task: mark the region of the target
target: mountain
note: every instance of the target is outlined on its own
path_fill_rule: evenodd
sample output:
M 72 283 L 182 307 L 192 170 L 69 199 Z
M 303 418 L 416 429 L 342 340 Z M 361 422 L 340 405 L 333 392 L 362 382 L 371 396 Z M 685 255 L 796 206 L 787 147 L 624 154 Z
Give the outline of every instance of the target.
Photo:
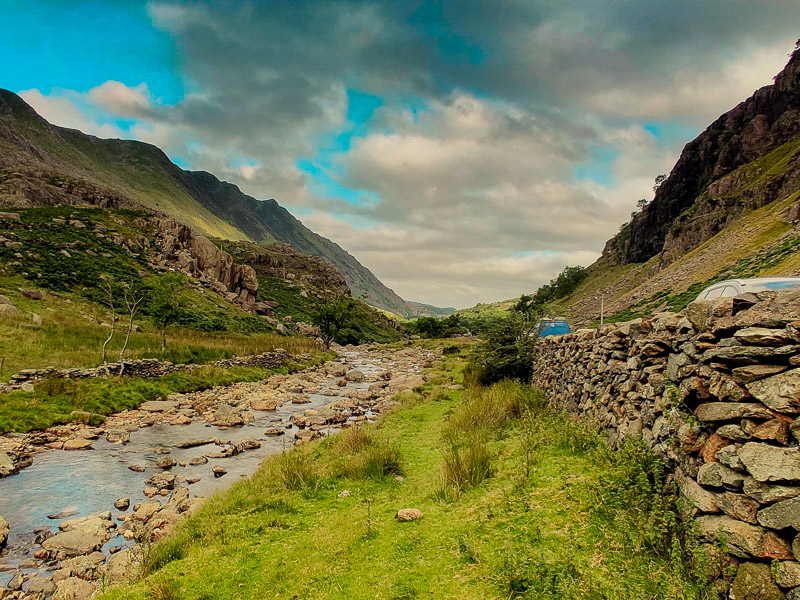
M 778 275 L 800 275 L 800 89 L 800 49 L 796 49 L 772 85 L 766 86 L 713 122 L 705 131 L 686 145 L 672 171 L 656 192 L 654 200 L 620 228 L 620 232 L 607 242 L 600 258 L 587 269 L 587 275 L 574 292 L 547 305 L 548 313 L 566 315 L 574 325 L 588 325 L 599 321 L 602 297 L 606 319 L 623 320 L 662 310 L 679 310 L 695 298 L 701 290 L 712 283 L 727 278 Z M 496 308 L 507 308 L 511 303 L 503 303 Z
M 0 89 L 0 205 L 11 207 L 64 204 L 91 204 L 116 209 L 147 207 L 151 212 L 176 217 L 207 236 L 231 240 L 270 243 L 276 241 L 287 243 L 299 252 L 328 260 L 341 272 L 354 296 L 363 296 L 371 305 L 405 316 L 414 316 L 418 312 L 340 246 L 310 230 L 273 199 L 261 201 L 245 194 L 235 185 L 221 181 L 209 173 L 183 170 L 176 165 L 157 147 L 137 141 L 98 138 L 75 130 L 54 126 L 41 117 L 15 93 Z

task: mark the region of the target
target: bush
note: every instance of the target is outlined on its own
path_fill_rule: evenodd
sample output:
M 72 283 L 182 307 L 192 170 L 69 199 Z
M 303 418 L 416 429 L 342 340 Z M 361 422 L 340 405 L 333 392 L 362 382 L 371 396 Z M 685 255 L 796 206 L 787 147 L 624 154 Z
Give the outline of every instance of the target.
M 512 313 L 511 315 L 496 320 L 486 333 L 485 342 L 479 350 L 476 360 L 476 367 L 478 374 L 478 382 L 483 385 L 490 385 L 504 379 L 512 379 L 524 382 L 530 381 L 532 373 L 532 351 L 537 338 L 537 325 L 533 320 L 519 313 Z

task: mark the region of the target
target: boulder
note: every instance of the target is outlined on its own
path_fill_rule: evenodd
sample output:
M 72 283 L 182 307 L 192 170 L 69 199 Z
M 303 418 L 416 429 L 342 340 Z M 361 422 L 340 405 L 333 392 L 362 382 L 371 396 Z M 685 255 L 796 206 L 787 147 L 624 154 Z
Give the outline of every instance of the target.
M 347 372 L 347 367 L 343 364 L 339 362 L 332 361 L 328 361 L 324 363 L 322 368 L 329 376 L 334 377 L 343 377 Z
M 0 516 L 0 548 L 6 544 L 10 530 L 9 524 L 4 517 Z
M 739 567 L 730 591 L 729 600 L 784 600 L 785 596 L 777 586 L 773 579 L 770 568 L 767 564 L 749 563 L 743 563 Z
M 161 509 L 161 503 L 157 500 L 150 500 L 152 501 L 143 502 L 136 511 L 133 516 L 134 519 L 141 522 L 147 522 L 155 513 Z
M 130 498 L 126 497 L 122 497 L 115 501 L 114 506 L 116 508 L 123 511 L 128 509 L 130 505 Z
M 43 598 L 50 597 L 56 590 L 56 586 L 51 579 L 51 578 L 43 576 L 38 576 L 29 580 L 27 586 L 27 597 L 38 598 Z
M 738 456 L 752 476 L 758 481 L 765 482 L 800 481 L 800 448 L 796 447 L 790 448 L 782 448 L 756 442 L 748 442 L 739 449 Z
M 420 510 L 412 508 L 408 508 L 406 509 L 402 509 L 397 512 L 394 518 L 402 522 L 407 522 L 417 520 L 423 518 L 423 514 Z
M 784 588 L 794 588 L 800 586 L 800 563 L 793 561 L 784 561 L 779 563 L 775 572 L 775 580 L 777 581 L 778 585 Z
M 773 410 L 784 413 L 800 413 L 800 369 L 794 369 L 754 381 L 746 385 L 751 395 Z
M 111 556 L 108 561 L 106 577 L 109 583 L 119 583 L 133 578 L 138 574 L 140 562 L 138 555 L 135 550 L 129 549 L 117 553 Z
M 18 314 L 19 312 L 17 308 L 12 304 L 0 304 L 0 314 Z
M 162 400 L 155 400 L 153 401 L 147 401 L 141 404 L 137 409 L 147 412 L 165 412 L 178 408 L 178 401 Z
M 729 553 L 740 558 L 746 558 L 750 557 L 786 560 L 792 559 L 793 555 L 789 544 L 773 532 L 758 526 L 742 522 L 727 516 L 705 515 L 697 518 L 697 522 L 700 538 L 706 541 L 716 541 L 720 536 L 724 536 Z
M 744 481 L 745 476 L 717 462 L 703 464 L 698 471 L 697 481 L 700 485 L 718 488 L 726 488 L 734 490 L 741 489 Z
M 344 380 L 352 382 L 361 382 L 365 380 L 365 376 L 364 373 L 358 370 L 354 369 L 355 370 L 348 371 L 344 376 Z
M 51 555 L 77 556 L 88 554 L 97 550 L 106 542 L 107 536 L 104 529 L 102 532 L 98 530 L 92 531 L 71 530 L 58 533 L 44 541 L 42 545 Z
M 96 584 L 77 577 L 70 577 L 58 582 L 56 585 L 54 594 L 51 600 L 87 600 L 93 596 L 98 589 Z
M 795 497 L 790 499 L 780 501 L 759 511 L 758 514 L 758 522 L 760 525 L 774 529 L 782 529 L 790 527 L 800 531 L 800 497 Z
M 241 412 L 228 404 L 222 404 L 215 412 L 213 418 L 213 424 L 222 427 L 234 427 L 244 425 L 244 420 Z
M 171 468 L 177 465 L 177 461 L 169 456 L 162 456 L 155 460 L 155 466 L 166 470 Z
M 762 404 L 755 403 L 733 402 L 712 402 L 699 405 L 694 414 L 700 421 L 709 422 L 735 420 L 744 418 L 767 419 L 773 418 L 771 414 Z

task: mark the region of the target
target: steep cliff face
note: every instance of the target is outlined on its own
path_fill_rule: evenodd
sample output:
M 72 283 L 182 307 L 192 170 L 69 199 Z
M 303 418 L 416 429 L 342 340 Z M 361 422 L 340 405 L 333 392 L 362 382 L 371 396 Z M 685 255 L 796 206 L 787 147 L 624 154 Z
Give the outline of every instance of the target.
M 678 161 L 667 179 L 658 189 L 654 199 L 630 225 L 608 243 L 604 252 L 607 259 L 619 264 L 645 262 L 666 249 L 665 262 L 710 238 L 725 226 L 726 222 L 744 212 L 789 195 L 798 189 L 797 167 L 800 161 L 794 152 L 789 165 L 758 189 L 745 179 L 726 177 L 741 167 L 762 158 L 800 136 L 800 50 L 796 50 L 781 74 L 776 75 L 774 84 L 760 89 L 751 97 L 720 117 L 699 136 L 685 147 Z M 688 232 L 675 221 L 696 205 L 695 213 L 683 219 L 708 217 Z M 714 209 L 732 199 L 725 214 Z M 753 172 L 749 176 L 756 179 L 764 173 Z

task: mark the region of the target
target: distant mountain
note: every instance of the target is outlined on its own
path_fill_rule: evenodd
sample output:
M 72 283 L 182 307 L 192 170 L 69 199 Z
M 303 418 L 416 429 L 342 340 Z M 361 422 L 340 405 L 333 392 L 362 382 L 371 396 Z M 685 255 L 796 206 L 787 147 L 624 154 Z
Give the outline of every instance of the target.
M 456 310 L 454 307 L 437 307 L 432 305 L 411 301 L 407 301 L 407 304 L 410 305 L 414 312 L 414 316 L 422 316 L 445 317 L 455 314 Z
M 362 296 L 372 305 L 407 317 L 416 315 L 420 310 L 405 301 L 352 256 L 335 243 L 311 231 L 273 199 L 261 201 L 245 194 L 235 185 L 221 181 L 209 173 L 182 170 L 157 147 L 142 142 L 100 138 L 50 124 L 13 92 L 0 89 L 0 206 L 17 207 L 62 204 L 91 204 L 114 208 L 147 208 L 154 212 L 176 217 L 204 234 L 222 239 L 268 243 L 276 241 L 288 243 L 298 252 L 327 259 L 341 272 L 354 296 Z

